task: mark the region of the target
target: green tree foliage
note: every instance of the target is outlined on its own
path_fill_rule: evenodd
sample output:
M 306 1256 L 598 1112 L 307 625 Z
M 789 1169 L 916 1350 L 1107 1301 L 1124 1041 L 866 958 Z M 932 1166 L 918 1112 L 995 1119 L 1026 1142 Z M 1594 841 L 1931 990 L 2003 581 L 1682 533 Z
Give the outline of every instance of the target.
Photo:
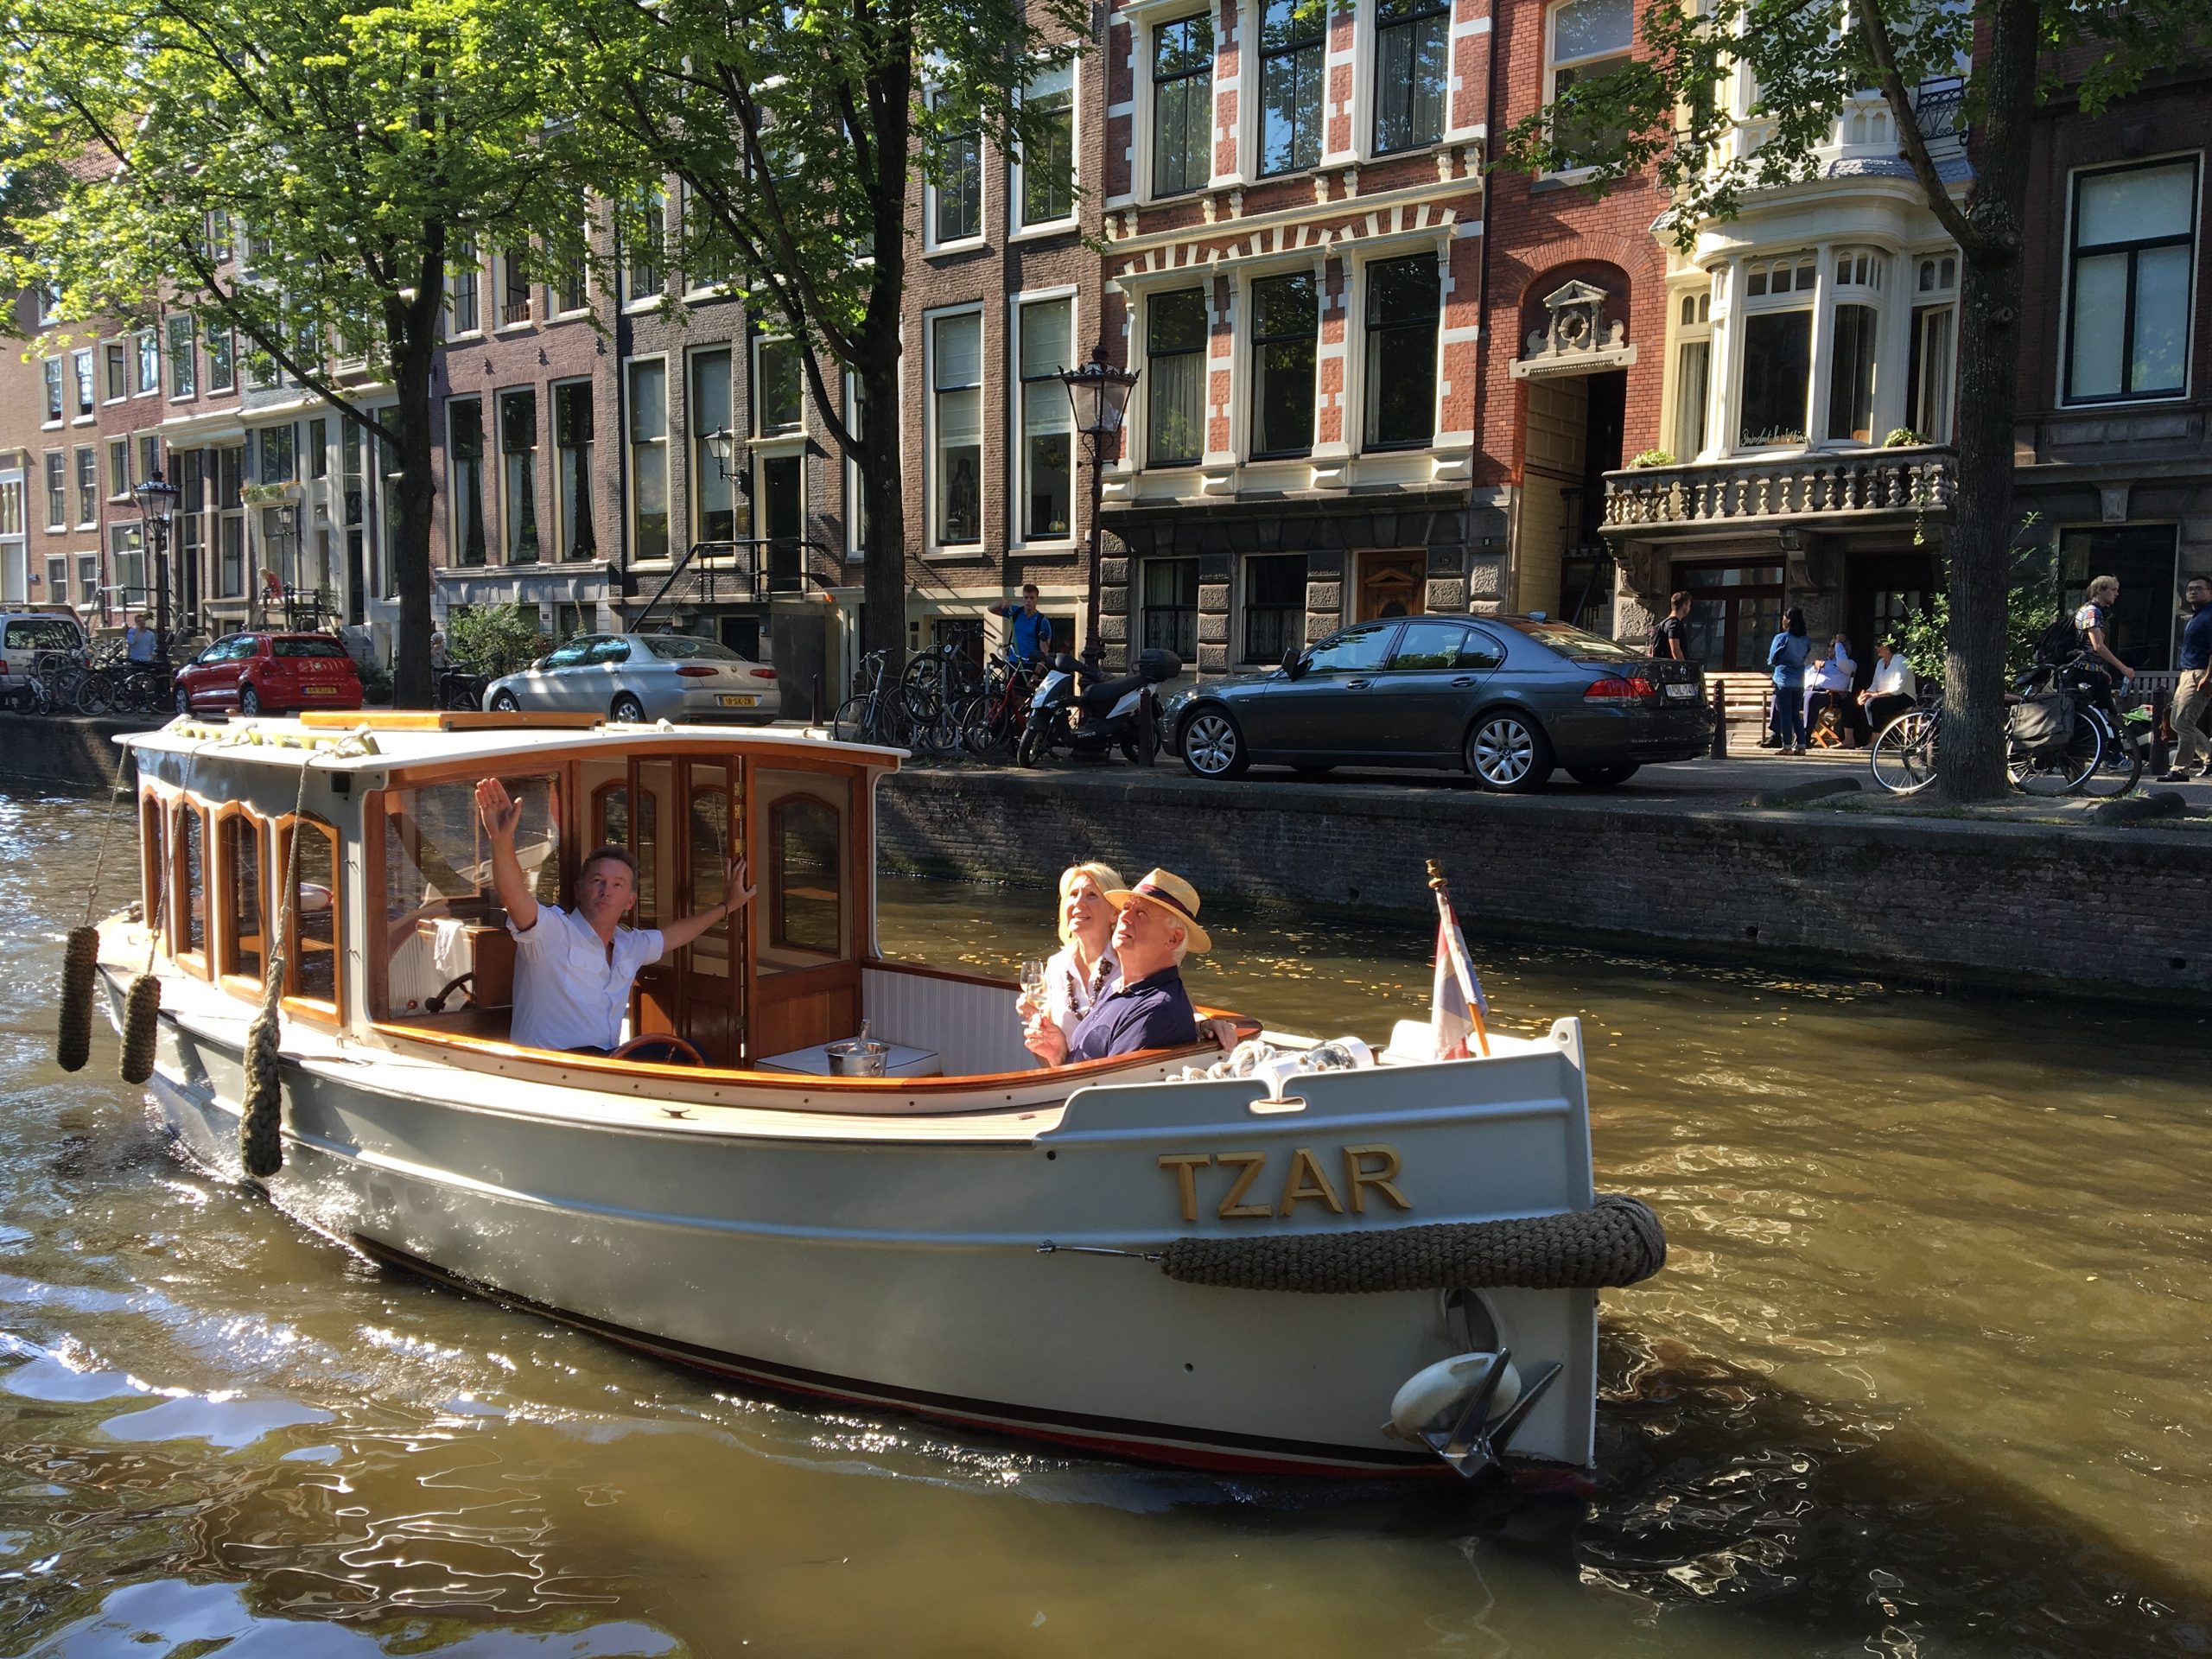
M 906 530 L 899 365 L 909 238 L 909 183 L 918 168 L 942 184 L 981 139 L 1015 150 L 1045 128 L 1021 95 L 1035 72 L 1068 60 L 1089 30 L 1089 7 L 1074 0 L 577 0 L 564 10 L 559 55 L 570 63 L 591 145 L 604 164 L 631 177 L 622 221 L 632 238 L 658 230 L 635 207 L 664 177 L 679 180 L 685 200 L 675 257 L 691 274 L 728 275 L 761 325 L 806 341 L 804 376 L 821 422 L 862 475 L 866 549 L 866 645 L 899 655 L 904 645 Z M 862 418 L 850 419 L 838 370 L 850 370 L 860 385 Z
M 491 679 L 499 677 L 527 666 L 541 652 L 538 607 L 517 603 L 451 607 L 446 617 L 447 655 L 450 662 L 468 664 Z
M 182 309 L 235 326 L 250 342 L 248 364 L 276 366 L 378 435 L 398 480 L 392 546 L 401 613 L 396 697 L 406 707 L 429 702 L 432 377 L 447 271 L 457 247 L 526 247 L 550 270 L 588 257 L 572 126 L 559 120 L 567 77 L 529 0 L 298 0 L 275 6 L 228 0 L 20 0 L 0 26 L 11 67 L 0 102 L 0 148 L 44 180 L 43 213 L 21 220 L 0 247 L 0 270 L 12 283 L 57 287 L 62 316 L 143 318 Z
M 2070 0 L 1711 0 L 1661 4 L 1644 12 L 1643 52 L 1617 73 L 1582 80 L 1503 136 L 1503 155 L 1526 168 L 1586 164 L 1593 189 L 1648 171 L 1676 196 L 1671 230 L 1686 250 L 1704 226 L 1737 215 L 1751 194 L 1815 179 L 1846 103 L 1869 90 L 1887 103 L 1920 194 L 1961 251 L 1957 521 L 1948 537 L 1949 600 L 1943 673 L 1948 706 L 1940 786 L 1951 799 L 1995 798 L 2005 790 L 2004 690 L 2014 434 L 2032 120 L 2038 100 L 2063 88 L 2093 116 L 2161 73 L 2192 61 L 2212 45 L 2212 0 L 2133 0 L 2127 5 L 2080 5 Z M 1972 180 L 1946 178 L 1923 125 L 1924 88 L 1963 83 L 1958 117 L 1974 133 Z M 1746 70 L 1754 93 L 1740 120 L 1725 92 Z

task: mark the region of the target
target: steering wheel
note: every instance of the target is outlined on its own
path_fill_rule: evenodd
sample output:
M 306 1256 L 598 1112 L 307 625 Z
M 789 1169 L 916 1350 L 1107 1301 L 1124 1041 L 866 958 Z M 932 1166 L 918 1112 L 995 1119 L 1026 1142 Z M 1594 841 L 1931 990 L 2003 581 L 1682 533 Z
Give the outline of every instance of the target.
M 608 1058 L 620 1059 L 632 1058 L 637 1051 L 648 1046 L 657 1046 L 680 1051 L 676 1055 L 662 1057 L 655 1063 L 674 1063 L 704 1068 L 707 1063 L 702 1054 L 685 1040 L 670 1034 L 660 1033 L 634 1037 L 610 1052 Z
M 449 982 L 424 1002 L 425 1012 L 436 1015 L 444 1012 L 448 1002 L 454 995 L 466 989 L 469 1001 L 474 1001 L 474 974 L 471 972 L 461 975 Z

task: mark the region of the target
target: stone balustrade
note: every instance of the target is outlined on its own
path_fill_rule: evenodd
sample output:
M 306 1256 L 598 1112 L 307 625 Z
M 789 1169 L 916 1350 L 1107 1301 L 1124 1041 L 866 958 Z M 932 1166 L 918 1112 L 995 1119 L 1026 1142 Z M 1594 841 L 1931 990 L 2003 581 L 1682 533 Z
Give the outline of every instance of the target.
M 1611 535 L 1694 531 L 1734 524 L 1748 528 L 1789 522 L 1905 515 L 1948 519 L 1953 515 L 1956 488 L 1956 453 L 1948 446 L 1916 446 L 1626 469 L 1605 474 L 1603 529 Z

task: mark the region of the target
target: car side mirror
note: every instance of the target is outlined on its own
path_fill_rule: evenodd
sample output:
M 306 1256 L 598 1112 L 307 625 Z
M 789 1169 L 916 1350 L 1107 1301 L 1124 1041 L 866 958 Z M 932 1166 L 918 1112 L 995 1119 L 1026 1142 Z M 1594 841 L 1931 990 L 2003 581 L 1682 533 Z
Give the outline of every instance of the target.
M 531 671 L 537 671 L 545 668 L 550 660 L 548 657 L 540 657 L 532 660 L 529 666 Z
M 1287 650 L 1282 661 L 1281 667 L 1287 677 L 1294 680 L 1301 677 L 1306 671 L 1308 664 L 1301 648 L 1294 646 Z

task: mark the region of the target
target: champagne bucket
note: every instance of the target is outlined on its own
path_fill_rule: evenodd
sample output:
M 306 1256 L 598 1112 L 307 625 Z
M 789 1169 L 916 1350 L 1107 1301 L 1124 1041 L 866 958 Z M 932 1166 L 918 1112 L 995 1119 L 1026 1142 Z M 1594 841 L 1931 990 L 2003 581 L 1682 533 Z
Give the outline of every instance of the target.
M 882 1077 L 886 1075 L 888 1046 L 863 1037 L 828 1045 L 826 1051 L 830 1075 L 834 1077 Z

